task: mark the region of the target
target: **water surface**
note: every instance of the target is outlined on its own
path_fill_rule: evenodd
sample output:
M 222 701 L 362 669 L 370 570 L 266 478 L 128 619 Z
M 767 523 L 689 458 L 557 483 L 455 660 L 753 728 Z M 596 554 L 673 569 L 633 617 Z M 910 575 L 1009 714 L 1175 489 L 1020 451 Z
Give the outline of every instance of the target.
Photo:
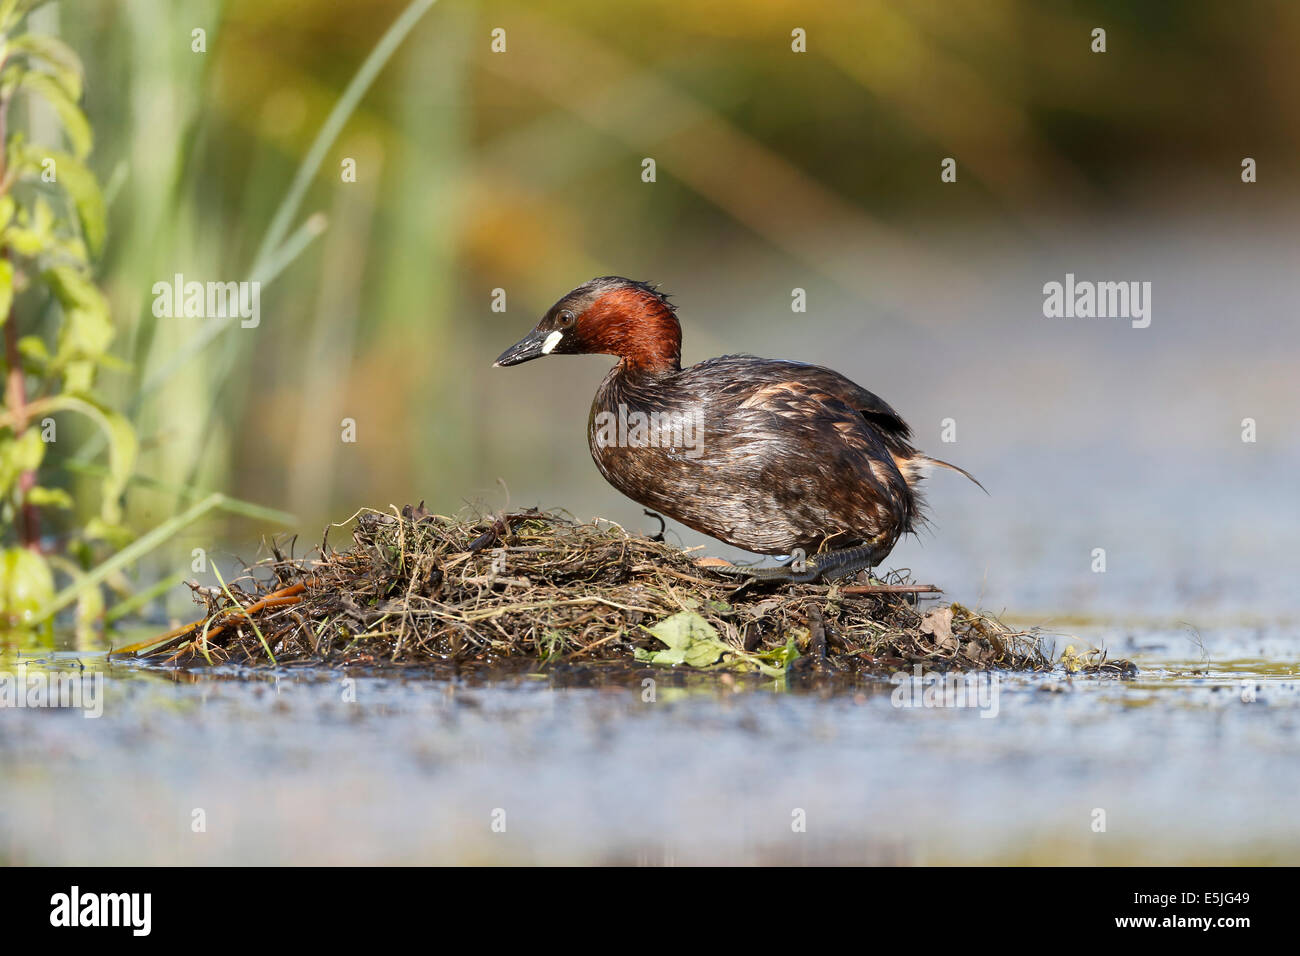
M 425 863 L 944 863 L 989 862 L 1161 863 L 1294 862 L 1299 858 L 1300 657 L 1288 632 L 1264 629 L 1225 629 L 1199 635 L 1173 628 L 1086 633 L 1143 669 L 1133 681 L 1070 678 L 1065 673 L 1002 676 L 994 718 L 975 709 L 895 707 L 887 680 L 832 692 L 769 681 L 721 680 L 661 671 L 628 674 L 565 668 L 550 676 L 351 676 L 316 670 L 163 672 L 84 653 L 6 654 L 0 665 L 8 673 L 84 666 L 105 676 L 103 717 L 89 720 L 73 710 L 12 709 L 0 712 L 0 861 L 44 864 Z M 645 676 L 655 677 L 654 702 L 646 701 Z

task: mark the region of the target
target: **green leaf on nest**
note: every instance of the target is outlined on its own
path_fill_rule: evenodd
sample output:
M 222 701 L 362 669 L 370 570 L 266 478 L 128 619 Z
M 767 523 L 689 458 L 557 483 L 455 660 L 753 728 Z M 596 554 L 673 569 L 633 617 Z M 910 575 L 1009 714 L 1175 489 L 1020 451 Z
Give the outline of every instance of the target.
M 791 661 L 799 655 L 791 641 L 784 647 L 762 655 L 750 654 L 735 648 L 721 640 L 716 629 L 702 616 L 692 611 L 684 611 L 667 617 L 653 626 L 645 629 L 667 646 L 662 650 L 635 649 L 635 657 L 638 661 L 665 666 L 685 665 L 699 669 L 724 668 L 745 671 L 757 670 L 769 676 L 782 676 Z

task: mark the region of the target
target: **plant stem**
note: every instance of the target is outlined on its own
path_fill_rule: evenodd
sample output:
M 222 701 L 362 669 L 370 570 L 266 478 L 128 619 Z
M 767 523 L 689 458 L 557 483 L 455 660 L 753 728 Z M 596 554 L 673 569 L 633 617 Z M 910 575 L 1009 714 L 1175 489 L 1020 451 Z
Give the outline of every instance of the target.
M 4 323 L 5 354 L 7 367 L 5 402 L 11 413 L 15 438 L 21 436 L 28 426 L 26 381 L 18 345 L 15 309 L 12 301 Z M 30 550 L 39 550 L 39 511 L 28 501 L 30 490 L 36 486 L 36 472 L 29 469 L 21 474 L 18 481 L 19 532 L 21 543 Z M 6 99 L 0 102 L 0 184 L 6 181 L 5 160 L 6 156 L 7 118 L 9 103 Z M 5 260 L 10 257 L 6 248 L 3 253 Z

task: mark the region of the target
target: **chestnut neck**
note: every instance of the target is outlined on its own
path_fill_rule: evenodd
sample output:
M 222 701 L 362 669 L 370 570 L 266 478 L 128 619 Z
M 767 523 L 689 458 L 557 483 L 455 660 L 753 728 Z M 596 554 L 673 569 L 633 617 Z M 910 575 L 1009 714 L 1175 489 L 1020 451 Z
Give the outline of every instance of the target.
M 584 324 L 590 322 L 591 332 L 586 337 L 592 350 L 620 357 L 619 370 L 663 374 L 680 370 L 681 328 L 672 308 L 656 295 L 639 289 L 627 288 L 608 293 L 590 307 L 583 319 Z

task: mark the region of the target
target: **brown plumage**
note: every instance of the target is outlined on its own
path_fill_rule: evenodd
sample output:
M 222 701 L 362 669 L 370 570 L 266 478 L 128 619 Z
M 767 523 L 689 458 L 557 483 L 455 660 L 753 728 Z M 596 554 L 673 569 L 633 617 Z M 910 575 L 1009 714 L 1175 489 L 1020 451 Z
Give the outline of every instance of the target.
M 910 428 L 887 403 L 838 373 L 824 367 L 738 355 L 710 359 L 685 369 L 680 366 L 681 329 L 674 308 L 656 288 L 619 277 L 602 277 L 578 287 L 555 303 L 531 333 L 497 359 L 497 366 L 518 364 L 546 354 L 613 354 L 620 359 L 598 387 L 587 427 L 592 456 L 605 478 L 628 497 L 694 529 L 751 552 L 770 555 L 812 554 L 824 545 L 839 549 L 839 560 L 820 560 L 802 579 L 874 566 L 923 518 L 917 484 L 924 466 L 935 464 L 960 470 L 924 455 L 912 446 Z

